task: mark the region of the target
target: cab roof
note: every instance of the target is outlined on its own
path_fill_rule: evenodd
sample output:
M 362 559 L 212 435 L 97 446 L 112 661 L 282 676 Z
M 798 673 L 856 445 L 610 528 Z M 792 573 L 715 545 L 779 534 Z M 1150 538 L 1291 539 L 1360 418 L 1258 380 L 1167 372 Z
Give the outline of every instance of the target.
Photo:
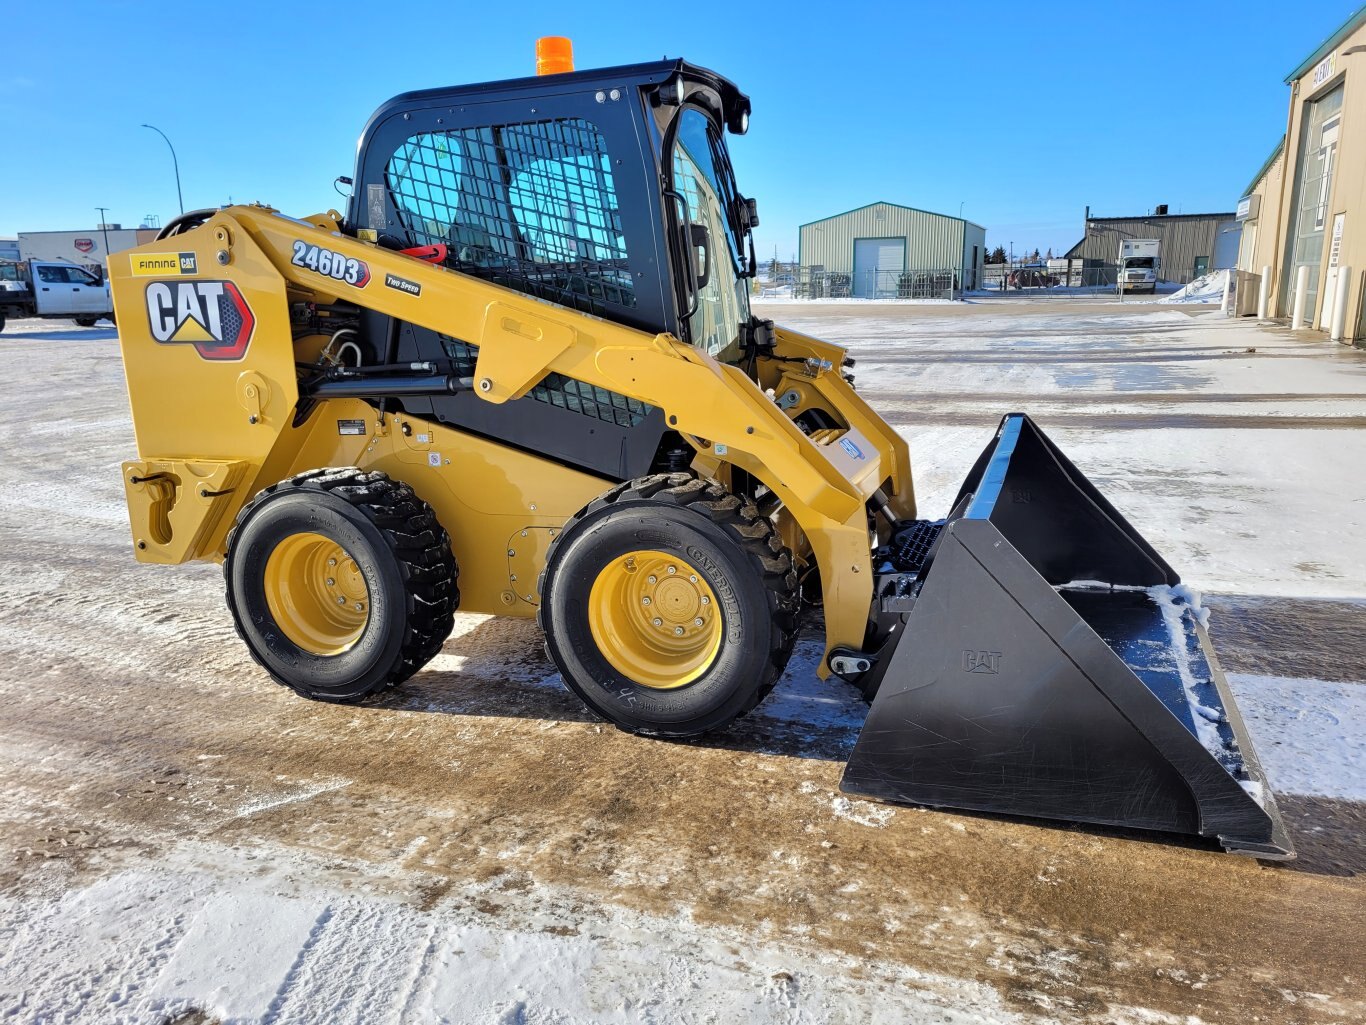
M 674 59 L 547 75 L 536 75 L 496 81 L 417 90 L 397 95 L 379 107 L 370 118 L 367 129 L 393 114 L 408 110 L 451 104 L 467 99 L 518 98 L 555 93 L 580 91 L 599 86 L 637 86 L 661 85 L 676 74 L 682 74 L 686 80 L 710 87 L 721 97 L 724 119 L 728 127 L 739 123 L 740 117 L 751 110 L 750 100 L 728 79 L 710 70 L 680 59 Z

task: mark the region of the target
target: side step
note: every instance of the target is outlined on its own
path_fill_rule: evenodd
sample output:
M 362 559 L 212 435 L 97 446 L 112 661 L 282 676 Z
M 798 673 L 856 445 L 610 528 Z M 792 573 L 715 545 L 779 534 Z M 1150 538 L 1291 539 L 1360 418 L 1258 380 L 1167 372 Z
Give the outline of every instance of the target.
M 1292 859 L 1294 849 L 1201 621 L 1202 614 L 1174 572 L 1026 415 L 1011 413 L 969 475 L 924 571 L 912 610 L 882 649 L 867 690 L 877 693 L 840 785 L 845 792 L 884 800 L 1214 837 L 1228 850 L 1267 859 Z

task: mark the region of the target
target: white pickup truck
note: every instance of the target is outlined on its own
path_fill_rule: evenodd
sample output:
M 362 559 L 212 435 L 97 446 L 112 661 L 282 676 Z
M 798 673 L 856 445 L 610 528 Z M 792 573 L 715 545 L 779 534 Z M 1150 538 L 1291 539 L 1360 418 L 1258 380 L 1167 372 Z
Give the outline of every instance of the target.
M 109 286 L 82 269 L 71 264 L 30 260 L 16 263 L 0 261 L 0 331 L 9 317 L 71 318 L 78 326 L 93 327 L 100 318 L 113 320 L 113 309 Z

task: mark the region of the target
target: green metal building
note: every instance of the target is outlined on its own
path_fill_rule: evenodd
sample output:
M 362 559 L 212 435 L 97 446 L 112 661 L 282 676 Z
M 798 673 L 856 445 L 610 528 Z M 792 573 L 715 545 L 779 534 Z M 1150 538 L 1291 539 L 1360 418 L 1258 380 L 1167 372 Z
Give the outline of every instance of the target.
M 986 251 L 984 227 L 963 219 L 887 202 L 878 202 L 800 225 L 798 263 L 804 275 L 823 274 L 828 278 L 848 279 L 848 295 L 871 298 L 893 298 L 919 294 L 923 281 L 949 281 L 954 291 L 979 287 Z

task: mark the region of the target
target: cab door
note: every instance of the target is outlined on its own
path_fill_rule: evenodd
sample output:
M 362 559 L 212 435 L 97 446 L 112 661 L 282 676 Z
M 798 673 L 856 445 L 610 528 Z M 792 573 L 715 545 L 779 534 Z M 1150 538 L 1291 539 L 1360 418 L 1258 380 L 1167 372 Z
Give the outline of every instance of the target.
M 90 314 L 103 314 L 111 311 L 111 304 L 105 287 L 94 276 L 79 268 L 67 265 L 64 269 L 71 288 L 73 311 Z
M 56 264 L 34 263 L 32 267 L 33 285 L 36 309 L 40 315 L 60 315 L 83 312 L 77 305 L 78 297 L 67 275 L 66 265 Z

